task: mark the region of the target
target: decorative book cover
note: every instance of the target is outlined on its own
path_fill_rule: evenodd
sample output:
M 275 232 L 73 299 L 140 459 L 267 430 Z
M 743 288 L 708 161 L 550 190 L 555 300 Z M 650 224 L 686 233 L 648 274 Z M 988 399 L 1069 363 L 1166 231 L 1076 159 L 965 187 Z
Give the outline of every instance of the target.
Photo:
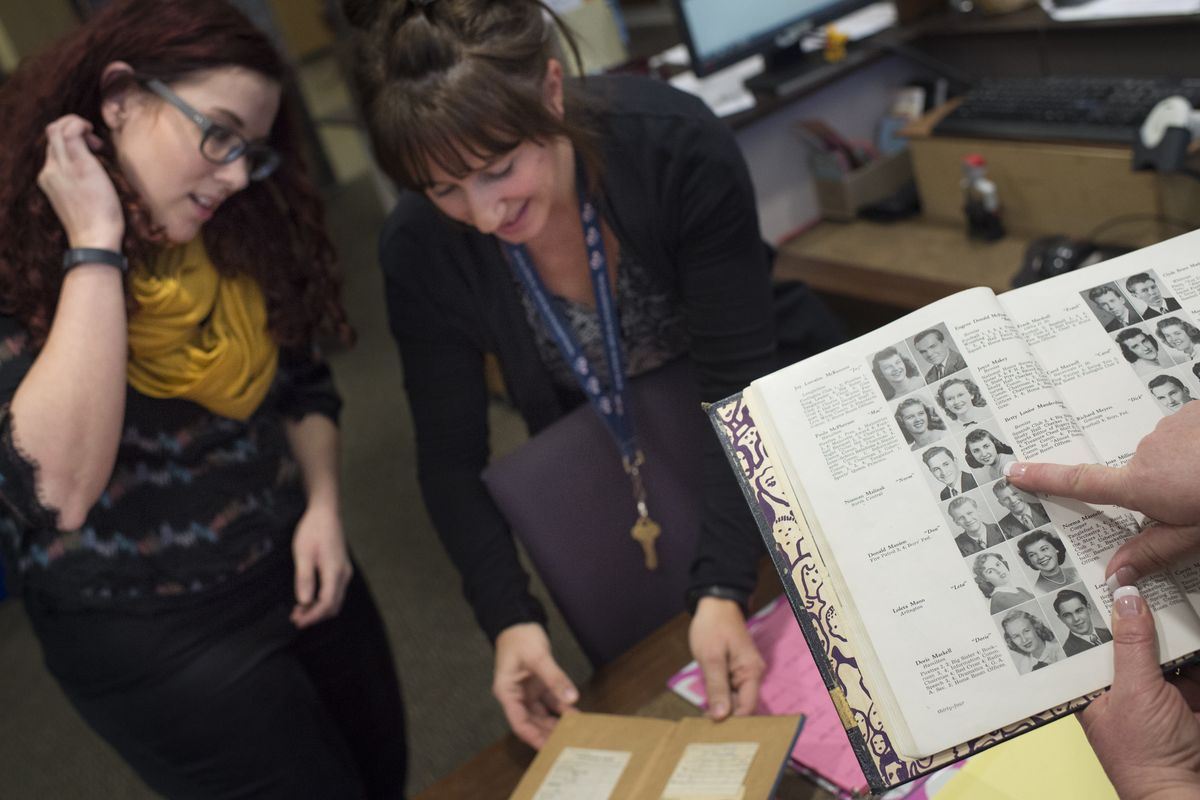
M 740 393 L 706 408 L 757 522 L 789 601 L 872 792 L 880 793 L 923 776 L 1084 707 L 1094 695 L 1084 696 L 927 758 L 913 760 L 894 750 L 886 727 L 872 699 L 871 688 L 857 666 L 854 643 L 846 639 L 839 624 L 838 598 L 832 584 L 826 582 L 826 568 L 809 541 L 809 527 L 801 510 L 790 502 Z

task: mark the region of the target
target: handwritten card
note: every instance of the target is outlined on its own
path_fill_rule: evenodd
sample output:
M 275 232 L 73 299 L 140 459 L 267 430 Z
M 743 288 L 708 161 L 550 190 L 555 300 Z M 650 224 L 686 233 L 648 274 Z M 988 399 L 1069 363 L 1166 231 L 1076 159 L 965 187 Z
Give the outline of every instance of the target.
M 744 783 L 750 766 L 758 749 L 758 742 L 727 742 L 723 743 L 695 743 L 687 745 L 662 794 L 662 800 L 740 800 L 744 795 Z
M 534 796 L 534 800 L 609 800 L 631 756 L 631 752 L 570 747 L 566 747 L 561 752 Z

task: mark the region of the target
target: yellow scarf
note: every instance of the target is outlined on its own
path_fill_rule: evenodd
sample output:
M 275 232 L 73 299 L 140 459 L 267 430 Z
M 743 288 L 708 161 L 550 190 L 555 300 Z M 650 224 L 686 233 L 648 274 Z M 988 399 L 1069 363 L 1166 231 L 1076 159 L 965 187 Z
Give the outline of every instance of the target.
M 278 347 L 266 330 L 267 313 L 264 299 L 256 282 L 245 276 L 232 278 L 219 275 L 209 258 L 200 236 L 188 244 L 166 250 L 148 267 L 140 267 L 131 273 L 132 291 L 141 308 L 128 323 L 129 360 L 127 370 L 128 381 L 137 391 L 155 398 L 182 398 L 198 403 L 214 413 L 239 420 L 247 419 L 263 401 L 273 380 L 277 366 Z

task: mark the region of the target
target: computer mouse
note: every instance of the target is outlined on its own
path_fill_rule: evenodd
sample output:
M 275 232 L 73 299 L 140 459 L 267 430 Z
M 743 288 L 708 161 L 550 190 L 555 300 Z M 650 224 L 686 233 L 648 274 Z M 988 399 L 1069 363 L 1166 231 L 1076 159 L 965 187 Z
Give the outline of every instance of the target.
M 1093 244 L 1063 236 L 1049 236 L 1034 240 L 1027 247 L 1021 268 L 1013 280 L 1013 286 L 1021 286 L 1069 272 L 1083 265 L 1096 249 Z

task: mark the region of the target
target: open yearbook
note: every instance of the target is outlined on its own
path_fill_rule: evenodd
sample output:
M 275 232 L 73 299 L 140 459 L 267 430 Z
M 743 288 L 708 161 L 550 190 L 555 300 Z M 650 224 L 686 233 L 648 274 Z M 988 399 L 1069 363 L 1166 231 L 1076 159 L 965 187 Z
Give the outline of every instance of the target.
M 1004 480 L 1003 467 L 1014 460 L 1123 464 L 1158 421 L 1200 395 L 1200 231 L 1092 267 L 999 295 L 981 288 L 949 296 L 863 337 L 756 381 L 742 393 L 708 409 L 765 537 L 784 587 L 872 789 L 880 792 L 1076 709 L 1111 682 L 1110 596 L 1102 575 L 1111 553 L 1146 521 L 1130 511 L 1023 493 Z M 1138 584 L 1157 616 L 1163 665 L 1191 658 L 1200 648 L 1200 561 Z

